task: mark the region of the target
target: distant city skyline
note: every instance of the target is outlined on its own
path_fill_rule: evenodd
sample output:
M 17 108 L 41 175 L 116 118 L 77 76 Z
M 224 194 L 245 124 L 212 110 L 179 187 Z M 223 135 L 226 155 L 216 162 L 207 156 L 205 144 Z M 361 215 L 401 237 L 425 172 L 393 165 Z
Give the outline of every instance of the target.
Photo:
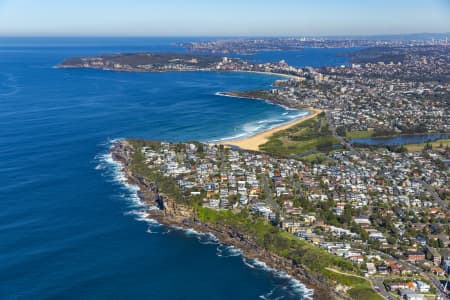
M 161 2 L 133 0 L 124 1 L 106 0 L 84 0 L 72 1 L 42 0 L 38 1 L 26 0 L 0 0 L 0 36 L 224 36 L 298 36 L 371 35 L 402 34 L 427 32 L 434 33 L 450 32 L 450 0 L 400 0 L 396 1 L 378 0 L 358 1 L 354 0 L 344 1 L 327 0 L 311 1 L 295 0 L 273 1 L 269 3 L 253 0 L 244 1 L 230 0 L 219 3 L 203 0 L 182 1 L 178 0 L 169 0 Z

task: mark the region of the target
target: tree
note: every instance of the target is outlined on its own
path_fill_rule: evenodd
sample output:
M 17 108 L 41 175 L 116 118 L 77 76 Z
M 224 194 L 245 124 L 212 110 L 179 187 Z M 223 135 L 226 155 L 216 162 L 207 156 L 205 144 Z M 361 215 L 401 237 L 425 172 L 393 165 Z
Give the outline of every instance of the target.
M 431 144 L 427 142 L 424 147 L 424 150 L 432 150 L 432 145 Z
M 395 245 L 397 240 L 394 236 L 389 235 L 387 238 L 387 242 L 390 244 Z
M 346 204 L 344 208 L 343 212 L 339 219 L 340 223 L 342 224 L 346 224 L 350 225 L 352 221 L 353 213 L 353 209 L 351 205 L 350 204 Z
M 361 239 L 366 242 L 367 242 L 368 239 L 369 241 L 369 233 L 363 229 L 360 234 L 361 235 Z
M 342 137 L 345 137 L 346 135 L 346 130 L 344 126 L 338 126 L 336 129 L 336 134 Z
M 279 211 L 277 211 L 275 215 L 274 225 L 277 226 L 281 223 L 281 219 Z
M 204 148 L 203 144 L 198 144 L 197 151 L 197 152 L 202 153 L 204 152 Z

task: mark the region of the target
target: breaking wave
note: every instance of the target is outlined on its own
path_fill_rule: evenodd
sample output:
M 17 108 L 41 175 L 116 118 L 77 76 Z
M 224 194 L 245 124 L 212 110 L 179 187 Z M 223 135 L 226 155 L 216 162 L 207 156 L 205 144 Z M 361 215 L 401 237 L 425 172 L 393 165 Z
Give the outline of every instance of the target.
M 277 299 L 284 299 L 286 294 L 290 296 L 295 299 L 313 299 L 314 290 L 306 288 L 306 286 L 299 281 L 288 274 L 286 272 L 277 270 L 270 267 L 265 263 L 257 259 L 250 259 L 243 257 L 242 259 L 245 265 L 252 269 L 268 272 L 272 273 L 277 282 L 275 288 L 264 294 L 259 296 L 262 299 L 268 299 L 272 300 Z
M 166 234 L 170 233 L 174 230 L 183 232 L 186 236 L 196 238 L 200 244 L 207 245 L 217 245 L 216 250 L 216 255 L 221 258 L 242 257 L 242 262 L 248 267 L 260 271 L 269 272 L 273 274 L 276 281 L 276 287 L 267 292 L 259 297 L 268 300 L 283 299 L 287 295 L 292 296 L 292 299 L 312 299 L 313 295 L 313 290 L 307 288 L 300 282 L 286 273 L 269 267 L 265 263 L 258 260 L 245 258 L 242 251 L 234 246 L 221 243 L 219 239 L 211 233 L 203 233 L 191 228 L 186 228 L 174 226 L 168 227 L 161 224 L 155 220 L 150 218 L 148 211 L 150 209 L 158 209 L 156 207 L 145 205 L 138 196 L 139 187 L 128 182 L 126 177 L 122 171 L 123 166 L 118 162 L 113 160 L 112 156 L 109 152 L 95 156 L 96 165 L 95 169 L 100 171 L 103 177 L 107 178 L 107 180 L 120 186 L 123 192 L 119 196 L 128 202 L 130 210 L 124 213 L 126 215 L 131 215 L 138 221 L 145 222 L 148 226 L 146 232 L 150 234 Z M 117 140 L 112 140 L 108 142 L 109 146 Z
M 148 205 L 145 204 L 138 195 L 139 187 L 136 185 L 129 183 L 125 175 L 122 171 L 123 167 L 121 163 L 113 160 L 111 153 L 107 152 L 108 153 L 103 153 L 96 156 L 95 159 L 96 164 L 95 169 L 100 171 L 102 176 L 106 178 L 108 181 L 118 185 L 122 191 L 118 196 L 126 201 L 129 206 L 130 210 L 124 213 L 126 215 L 132 215 L 138 221 L 145 222 L 150 225 L 156 225 L 157 221 L 149 218 L 148 210 L 157 209 L 157 207 Z M 109 147 L 118 139 L 114 139 L 109 141 L 104 145 Z
M 243 254 L 241 250 L 231 245 L 227 245 L 221 244 L 216 248 L 216 255 L 219 257 L 225 258 L 238 256 L 242 256 L 242 254 Z
M 280 115 L 276 115 L 270 118 L 266 119 L 248 122 L 239 127 L 234 129 L 235 134 L 212 140 L 209 142 L 219 142 L 237 140 L 247 138 L 264 131 L 272 129 L 276 127 L 284 125 L 289 123 L 296 119 L 303 118 L 310 114 L 308 111 L 301 111 L 290 109 L 288 109 L 296 112 L 292 114 L 289 110 Z

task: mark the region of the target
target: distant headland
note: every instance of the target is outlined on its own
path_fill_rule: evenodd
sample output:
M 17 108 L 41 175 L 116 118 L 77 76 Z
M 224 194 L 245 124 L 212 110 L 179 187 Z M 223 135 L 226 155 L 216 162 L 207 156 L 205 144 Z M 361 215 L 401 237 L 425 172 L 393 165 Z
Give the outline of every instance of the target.
M 202 54 L 154 52 L 142 52 L 138 53 L 122 53 L 68 58 L 56 66 L 58 68 L 84 68 L 117 71 L 140 72 L 163 72 L 186 71 L 236 71 L 265 73 L 296 78 L 302 73 L 301 69 L 292 67 L 282 60 L 278 62 L 258 63 L 254 63 L 237 58 L 233 58 Z

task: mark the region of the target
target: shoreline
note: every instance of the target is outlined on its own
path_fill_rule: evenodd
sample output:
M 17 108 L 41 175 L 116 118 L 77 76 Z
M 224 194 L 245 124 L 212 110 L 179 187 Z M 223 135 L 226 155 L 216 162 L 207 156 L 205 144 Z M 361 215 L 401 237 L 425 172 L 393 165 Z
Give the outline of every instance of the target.
M 237 70 L 228 71 L 228 72 L 245 73 L 251 73 L 264 75 L 277 76 L 283 77 L 299 81 L 303 80 L 302 79 L 302 77 L 294 75 L 281 73 L 268 72 L 260 71 L 255 71 Z
M 81 66 L 65 65 L 59 64 L 51 67 L 57 69 L 90 69 L 106 71 L 119 72 L 125 72 L 148 73 L 166 73 L 189 72 L 206 72 L 229 73 L 251 73 L 265 75 L 282 77 L 300 81 L 302 80 L 302 77 L 290 74 L 260 71 L 236 70 L 225 70 L 206 68 L 191 69 L 169 70 L 149 70 L 133 68 L 128 69 L 108 68 L 103 67 L 99 66 L 91 66 L 87 67 Z
M 209 235 L 217 239 L 218 243 L 228 247 L 231 247 L 239 251 L 238 255 L 242 257 L 243 263 L 252 265 L 253 269 L 257 263 L 265 265 L 259 271 L 269 272 L 273 274 L 280 273 L 285 274 L 293 282 L 301 286 L 303 295 L 303 299 L 307 300 L 318 299 L 323 299 L 324 292 L 321 291 L 322 287 L 316 286 L 312 284 L 305 284 L 304 282 L 309 280 L 300 272 L 288 267 L 288 262 L 283 258 L 260 248 L 249 241 L 237 236 L 236 232 L 231 231 L 227 228 L 200 222 L 195 220 L 191 220 L 174 215 L 168 215 L 156 210 L 152 210 L 147 213 L 146 220 L 151 221 L 155 221 L 159 224 L 166 227 L 184 231 L 193 231 L 199 235 Z M 256 262 L 255 265 L 250 262 L 246 262 L 247 260 Z
M 196 216 L 195 209 L 176 202 L 159 191 L 158 187 L 141 176 L 133 172 L 130 167 L 132 159 L 131 159 L 134 149 L 126 140 L 118 140 L 112 144 L 109 151 L 113 162 L 118 164 L 120 173 L 124 179 L 123 183 L 133 185 L 138 188 L 138 196 L 145 210 L 145 220 L 151 222 L 155 221 L 164 226 L 186 230 L 194 230 L 202 234 L 210 234 L 217 238 L 222 244 L 234 247 L 239 250 L 243 259 L 248 259 L 258 261 L 266 265 L 270 272 L 283 272 L 303 286 L 304 295 L 304 299 L 350 299 L 350 298 L 334 290 L 329 289 L 329 284 L 320 277 L 311 273 L 304 266 L 297 264 L 293 261 L 273 253 L 257 245 L 256 241 L 253 237 L 242 234 L 229 226 L 200 221 Z M 164 202 L 164 209 L 150 209 L 160 197 Z
M 260 151 L 259 146 L 267 142 L 272 135 L 280 131 L 285 130 L 293 126 L 305 121 L 313 118 L 324 111 L 319 109 L 311 108 L 307 108 L 304 110 L 309 111 L 309 114 L 298 118 L 294 120 L 265 130 L 246 138 L 227 141 L 222 141 L 218 143 L 226 146 L 230 146 L 237 147 L 244 150 L 256 151 Z M 259 100 L 258 98 L 254 100 Z M 263 101 L 268 101 L 267 99 Z

